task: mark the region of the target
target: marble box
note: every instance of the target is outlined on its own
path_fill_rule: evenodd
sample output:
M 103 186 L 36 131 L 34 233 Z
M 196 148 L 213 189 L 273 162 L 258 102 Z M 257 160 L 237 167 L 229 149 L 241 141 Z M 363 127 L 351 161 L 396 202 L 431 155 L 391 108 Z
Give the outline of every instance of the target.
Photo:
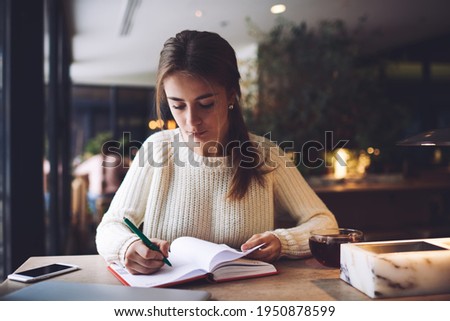
M 443 238 L 425 239 L 379 242 L 350 243 L 341 245 L 341 265 L 340 278 L 372 298 L 379 298 L 409 296 L 450 293 L 450 238 Z

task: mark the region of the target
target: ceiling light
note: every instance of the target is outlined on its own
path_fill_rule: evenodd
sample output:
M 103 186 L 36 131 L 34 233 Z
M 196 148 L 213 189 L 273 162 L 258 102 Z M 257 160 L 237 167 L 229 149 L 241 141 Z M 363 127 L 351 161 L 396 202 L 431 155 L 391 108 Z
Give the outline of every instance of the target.
M 199 18 L 202 17 L 203 14 L 201 10 L 196 10 L 195 12 L 195 16 Z
M 278 14 L 282 13 L 286 11 L 286 6 L 283 4 L 276 4 L 278 5 L 273 5 L 270 10 L 274 14 Z

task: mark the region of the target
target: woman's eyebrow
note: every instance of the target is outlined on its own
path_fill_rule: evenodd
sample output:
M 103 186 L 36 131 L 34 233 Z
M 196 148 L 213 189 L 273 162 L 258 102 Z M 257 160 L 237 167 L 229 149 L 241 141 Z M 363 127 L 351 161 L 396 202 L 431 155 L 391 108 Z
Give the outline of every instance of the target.
M 207 98 L 214 96 L 218 95 L 216 94 L 218 93 L 206 93 L 208 94 L 204 94 L 199 96 L 195 98 L 195 100 L 199 100 Z M 176 97 L 173 97 L 171 96 L 166 98 L 172 100 L 177 101 L 184 101 L 184 99 Z

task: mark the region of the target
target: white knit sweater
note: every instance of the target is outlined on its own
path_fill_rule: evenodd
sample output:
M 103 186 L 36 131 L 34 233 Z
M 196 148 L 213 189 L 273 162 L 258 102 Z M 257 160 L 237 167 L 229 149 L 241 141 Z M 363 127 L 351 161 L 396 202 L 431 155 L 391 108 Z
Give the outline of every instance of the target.
M 122 221 L 125 215 L 137 225 L 143 224 L 143 233 L 149 237 L 163 239 L 170 242 L 181 236 L 192 236 L 217 243 L 225 243 L 232 247 L 238 248 L 254 234 L 270 230 L 280 239 L 282 246 L 281 256 L 296 258 L 309 256 L 308 238 L 311 230 L 320 227 L 336 227 L 337 223 L 333 215 L 307 184 L 297 169 L 277 146 L 262 137 L 251 135 L 251 139 L 258 144 L 259 152 L 265 152 L 267 166 L 273 170 L 265 175 L 265 187 L 253 181 L 242 200 L 231 200 L 226 197 L 232 175 L 229 157 L 204 157 L 200 156 L 187 147 L 173 148 L 172 142 L 181 136 L 178 129 L 159 132 L 148 138 L 135 158 L 125 178 L 97 230 L 96 242 L 99 253 L 109 262 L 119 261 L 123 263 L 125 253 L 129 245 L 137 238 Z M 299 223 L 295 227 L 284 229 L 274 229 L 274 222 L 278 214 L 288 212 Z

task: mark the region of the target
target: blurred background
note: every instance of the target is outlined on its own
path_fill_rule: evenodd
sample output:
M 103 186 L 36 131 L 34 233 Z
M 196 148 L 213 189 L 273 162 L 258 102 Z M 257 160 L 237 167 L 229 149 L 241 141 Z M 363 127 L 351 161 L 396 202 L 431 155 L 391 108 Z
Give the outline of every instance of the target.
M 32 255 L 96 254 L 94 240 L 96 227 L 140 145 L 152 132 L 177 126 L 169 115 L 162 121 L 157 120 L 154 110 L 154 86 L 159 53 L 166 39 L 185 29 L 207 30 L 219 33 L 235 48 L 241 70 L 244 112 L 250 130 L 278 142 L 295 161 L 299 170 L 336 216 L 341 226 L 363 229 L 368 240 L 378 240 L 450 236 L 450 146 L 398 146 L 396 142 L 425 131 L 450 128 L 450 2 L 446 0 L 209 0 L 0 0 L 0 97 L 0 280 Z M 276 225 L 285 227 L 294 223 L 284 216 Z M 118 166 L 107 168 L 100 165 L 106 158 Z

